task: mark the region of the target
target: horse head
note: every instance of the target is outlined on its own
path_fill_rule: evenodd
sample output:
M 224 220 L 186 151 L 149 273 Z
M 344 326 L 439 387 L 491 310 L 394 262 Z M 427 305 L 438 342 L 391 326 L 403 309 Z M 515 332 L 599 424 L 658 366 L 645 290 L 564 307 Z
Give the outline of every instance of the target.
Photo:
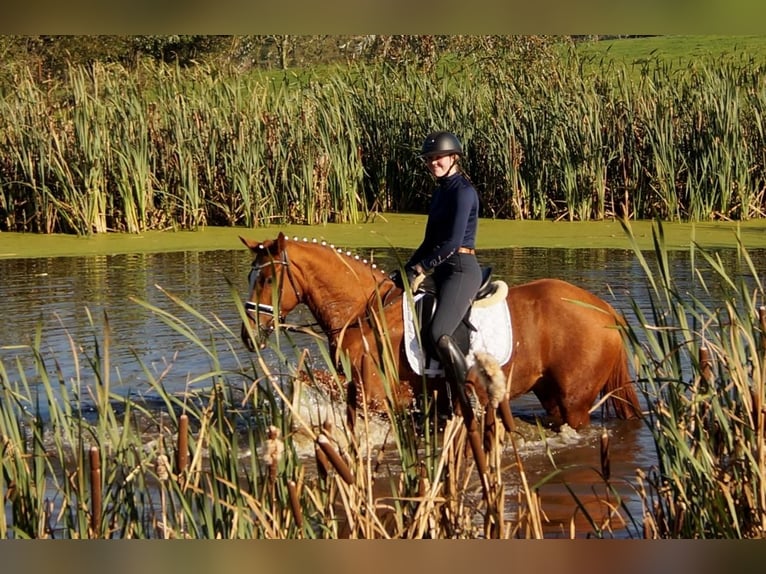
M 248 299 L 245 304 L 247 323 L 243 322 L 241 330 L 241 337 L 247 348 L 253 352 L 256 344 L 263 347 L 268 337 L 297 305 L 302 302 L 301 292 L 291 269 L 286 246 L 287 240 L 281 231 L 277 239 L 260 242 L 254 242 L 241 237 L 240 239 L 249 249 L 254 256 L 248 278 Z M 250 333 L 256 334 L 258 340 L 254 342 Z

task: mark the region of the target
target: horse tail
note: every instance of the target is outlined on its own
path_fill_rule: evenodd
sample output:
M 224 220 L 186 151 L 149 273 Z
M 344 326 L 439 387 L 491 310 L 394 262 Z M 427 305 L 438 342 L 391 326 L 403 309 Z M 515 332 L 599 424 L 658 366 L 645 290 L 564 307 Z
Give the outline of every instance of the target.
M 641 409 L 637 394 L 631 379 L 628 364 L 627 353 L 621 344 L 619 355 L 602 391 L 602 395 L 608 395 L 610 404 L 614 408 L 616 416 L 621 419 L 629 419 L 638 418 L 641 413 Z

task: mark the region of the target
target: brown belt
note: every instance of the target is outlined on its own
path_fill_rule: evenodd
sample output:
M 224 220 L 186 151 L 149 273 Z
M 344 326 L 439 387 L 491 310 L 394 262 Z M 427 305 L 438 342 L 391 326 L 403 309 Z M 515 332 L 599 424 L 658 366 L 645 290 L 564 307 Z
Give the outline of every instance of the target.
M 466 247 L 459 247 L 457 251 L 458 253 L 475 255 L 475 249 Z

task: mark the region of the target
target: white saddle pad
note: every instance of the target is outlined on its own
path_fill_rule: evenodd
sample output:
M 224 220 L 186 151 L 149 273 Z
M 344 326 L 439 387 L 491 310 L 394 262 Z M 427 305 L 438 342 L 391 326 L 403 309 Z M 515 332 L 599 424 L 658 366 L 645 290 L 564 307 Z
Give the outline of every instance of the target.
M 507 285 L 501 281 L 496 281 L 499 287 L 496 292 L 500 292 L 501 296 L 492 296 L 490 301 L 482 299 L 472 306 L 470 320 L 476 330 L 471 332 L 470 341 L 470 348 L 467 358 L 469 368 L 473 365 L 475 352 L 486 352 L 493 356 L 501 366 L 510 360 L 513 339 L 510 313 L 503 293 L 507 293 Z M 418 375 L 435 376 L 443 376 L 444 370 L 436 359 L 429 359 L 427 366 L 418 337 L 417 329 L 413 315 L 413 310 L 407 298 L 403 298 L 404 343 L 407 358 L 411 367 Z M 416 303 L 424 293 L 416 293 L 414 299 Z

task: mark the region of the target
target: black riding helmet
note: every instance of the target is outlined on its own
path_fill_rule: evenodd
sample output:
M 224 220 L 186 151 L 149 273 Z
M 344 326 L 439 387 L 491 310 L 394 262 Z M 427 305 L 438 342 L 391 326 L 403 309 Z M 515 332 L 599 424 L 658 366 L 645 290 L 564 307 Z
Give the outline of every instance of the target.
M 457 136 L 452 133 L 444 131 L 430 133 L 425 139 L 423 143 L 421 152 L 419 157 L 425 159 L 438 155 L 453 154 L 463 155 L 462 145 Z

